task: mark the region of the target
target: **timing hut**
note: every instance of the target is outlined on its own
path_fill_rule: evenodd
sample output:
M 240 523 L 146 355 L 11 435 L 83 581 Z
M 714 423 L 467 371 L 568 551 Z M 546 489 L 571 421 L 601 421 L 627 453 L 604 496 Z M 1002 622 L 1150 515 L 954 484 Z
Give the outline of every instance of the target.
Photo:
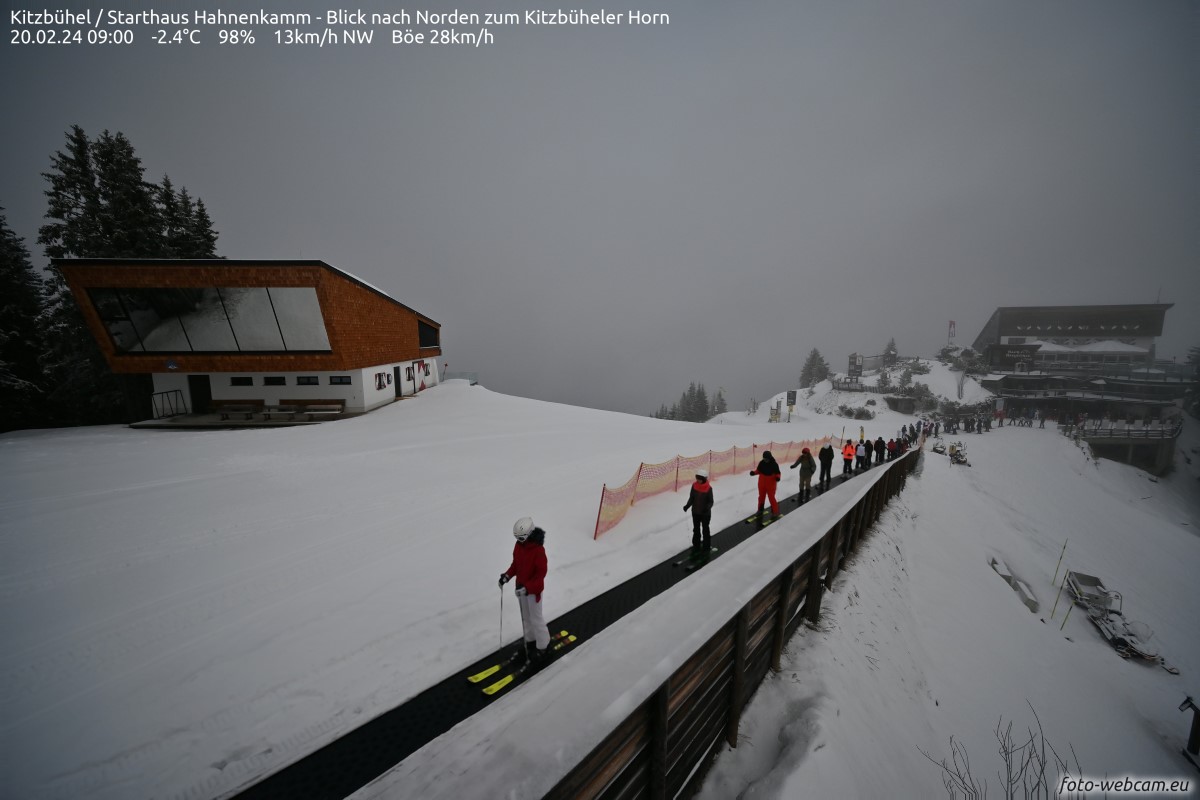
M 202 414 L 235 404 L 244 409 L 329 404 L 350 413 L 368 411 L 439 383 L 440 325 L 351 274 L 321 261 L 55 259 L 112 371 L 119 375 L 149 375 L 153 381 L 143 405 L 157 417 L 178 413 Z

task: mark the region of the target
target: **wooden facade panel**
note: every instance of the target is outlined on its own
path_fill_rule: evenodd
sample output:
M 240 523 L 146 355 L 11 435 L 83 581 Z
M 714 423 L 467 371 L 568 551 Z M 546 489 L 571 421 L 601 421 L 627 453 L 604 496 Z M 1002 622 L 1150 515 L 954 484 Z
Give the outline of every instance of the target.
M 727 686 L 725 691 L 717 694 L 710 698 L 703 708 L 703 714 L 699 716 L 688 737 L 680 740 L 680 744 L 669 761 L 670 766 L 667 777 L 668 796 L 672 796 L 684 782 L 695 767 L 699 758 L 723 736 L 729 718 L 729 692 Z
M 673 797 L 681 793 L 685 797 L 689 797 L 697 791 L 717 754 L 721 752 L 726 724 L 725 715 L 716 715 L 708 720 L 705 726 L 698 731 L 696 736 L 683 758 L 678 763 L 678 768 L 668 776 L 668 797 Z
M 649 759 L 646 752 L 642 750 L 615 780 L 614 779 L 600 796 L 600 800 L 642 800 L 649 797 Z
M 605 790 L 649 743 L 650 714 L 646 704 L 631 715 L 546 796 L 547 800 L 583 800 L 600 797 Z
M 732 663 L 727 661 L 720 673 L 714 675 L 712 681 L 701 688 L 695 693 L 680 715 L 671 720 L 668 737 L 667 764 L 673 765 L 686 745 L 694 737 L 696 729 L 704 725 L 706 720 L 718 711 L 723 717 L 727 716 L 729 695 L 732 678 Z
M 169 372 L 167 361 L 173 362 L 180 373 L 340 371 L 441 356 L 441 347 L 420 348 L 418 321 L 440 328 L 436 322 L 353 280 L 327 265 L 230 263 L 223 265 L 171 265 L 169 261 L 145 266 L 116 262 L 109 264 L 61 264 L 61 270 L 87 324 L 114 374 Z M 118 353 L 87 293 L 88 288 L 206 288 L 210 287 L 310 287 L 316 290 L 331 349 L 329 353 L 282 352 L 259 353 Z
M 727 625 L 715 636 L 711 639 L 677 671 L 671 677 L 670 684 L 669 714 L 673 717 L 698 686 L 711 679 L 713 673 L 723 669 L 723 665 L 730 660 L 733 647 L 733 633 L 731 625 Z

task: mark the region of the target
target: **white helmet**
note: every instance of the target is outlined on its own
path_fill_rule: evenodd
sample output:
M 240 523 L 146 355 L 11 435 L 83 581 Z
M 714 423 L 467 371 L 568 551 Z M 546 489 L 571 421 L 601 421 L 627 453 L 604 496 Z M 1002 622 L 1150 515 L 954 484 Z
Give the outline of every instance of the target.
M 524 542 L 530 534 L 534 528 L 533 520 L 529 517 L 523 517 L 515 522 L 513 528 L 513 535 L 519 541 Z
M 707 480 L 708 476 L 707 470 L 703 469 L 699 469 L 695 471 L 695 476 L 699 479 L 703 479 Z

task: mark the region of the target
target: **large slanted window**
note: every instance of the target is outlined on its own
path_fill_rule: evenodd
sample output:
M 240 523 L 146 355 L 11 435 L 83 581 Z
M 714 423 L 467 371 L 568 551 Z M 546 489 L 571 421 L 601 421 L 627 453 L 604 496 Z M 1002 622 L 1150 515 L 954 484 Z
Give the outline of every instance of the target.
M 200 353 L 326 352 L 331 350 L 315 287 L 199 287 L 195 288 L 93 288 L 88 293 L 118 352 Z
M 419 348 L 432 348 L 440 346 L 439 339 L 439 329 L 423 321 L 418 320 Z

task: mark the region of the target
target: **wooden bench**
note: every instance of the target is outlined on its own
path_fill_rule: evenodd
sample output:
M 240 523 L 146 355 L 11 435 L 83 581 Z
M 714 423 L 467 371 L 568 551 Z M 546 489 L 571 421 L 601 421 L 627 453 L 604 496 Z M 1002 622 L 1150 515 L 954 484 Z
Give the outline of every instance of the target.
M 288 419 L 294 419 L 296 414 L 300 412 L 300 407 L 297 405 L 281 404 L 279 405 L 264 406 L 262 412 L 264 420 L 270 420 L 273 414 L 278 417 L 286 415 Z
M 244 414 L 244 419 L 249 420 L 253 418 L 254 414 L 260 411 L 261 406 L 250 404 L 241 404 L 225 403 L 216 406 L 214 410 L 218 411 L 221 420 L 229 420 L 233 414 Z
M 314 421 L 316 417 L 331 417 L 342 414 L 344 410 L 344 406 L 340 404 L 306 404 L 300 413 L 307 414 L 309 421 Z

